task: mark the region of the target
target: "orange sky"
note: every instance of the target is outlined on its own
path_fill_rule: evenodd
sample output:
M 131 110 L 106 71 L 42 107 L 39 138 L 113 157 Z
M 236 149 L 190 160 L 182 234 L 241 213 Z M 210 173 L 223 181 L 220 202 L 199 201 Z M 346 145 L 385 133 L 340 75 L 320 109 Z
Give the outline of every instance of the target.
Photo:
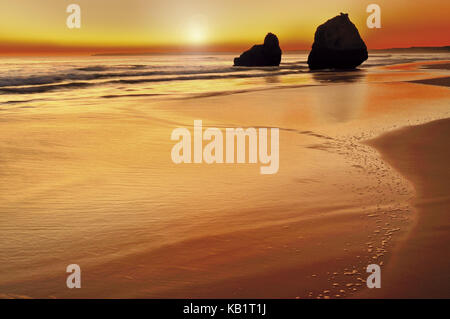
M 446 14 L 450 11 L 450 0 L 413 1 L 409 0 L 307 0 L 170 0 L 0 0 L 0 54 L 48 54 L 113 52 L 166 51 L 221 51 L 242 50 L 256 43 L 260 43 L 267 32 L 273 32 L 278 35 L 283 50 L 310 49 L 317 26 L 341 12 L 348 12 L 370 49 L 396 47 L 449 45 L 450 23 Z M 380 4 L 382 12 L 382 29 L 368 29 L 366 25 L 366 6 L 372 3 Z M 82 29 L 69 29 L 66 25 L 66 6 L 74 2 L 81 6 Z

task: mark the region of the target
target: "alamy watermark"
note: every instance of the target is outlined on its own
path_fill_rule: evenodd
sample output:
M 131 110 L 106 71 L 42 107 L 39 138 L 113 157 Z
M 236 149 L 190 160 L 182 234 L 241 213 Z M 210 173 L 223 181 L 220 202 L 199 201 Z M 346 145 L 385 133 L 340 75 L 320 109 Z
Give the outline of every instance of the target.
M 66 272 L 71 274 L 66 278 L 66 284 L 69 289 L 77 288 L 81 288 L 81 269 L 79 265 L 75 264 L 71 264 L 67 266 L 66 271 Z
M 377 288 L 381 288 L 381 267 L 377 264 L 372 264 L 367 266 L 366 272 L 371 274 L 367 277 L 366 283 L 368 288 L 370 289 Z
M 377 29 L 381 28 L 381 9 L 379 5 L 377 4 L 371 4 L 366 8 L 366 12 L 370 14 L 367 19 L 366 23 L 368 28 L 370 29 L 377 28 Z
M 69 29 L 72 29 L 77 28 L 77 29 L 81 28 L 81 7 L 77 4 L 71 4 L 67 7 L 66 12 L 71 14 L 67 17 L 66 24 Z
M 69 29 L 77 29 L 81 28 L 81 9 L 80 5 L 76 4 L 71 4 L 66 7 L 66 12 L 71 14 L 67 17 L 66 24 Z M 367 27 L 370 29 L 377 28 L 381 28 L 381 7 L 377 4 L 371 4 L 366 7 L 366 12 L 370 14 L 366 21 Z
M 247 152 L 246 143 L 248 139 L 248 163 L 255 164 L 259 162 L 266 165 L 260 167 L 260 174 L 276 174 L 279 169 L 279 128 L 270 128 L 270 147 L 268 144 L 268 128 L 245 128 L 225 128 L 225 140 L 221 129 L 217 128 L 207 128 L 203 133 L 202 120 L 195 120 L 193 134 L 193 158 L 192 155 L 192 145 L 191 132 L 186 128 L 178 128 L 174 129 L 171 135 L 171 140 L 178 141 L 173 147 L 171 153 L 172 160 L 175 164 L 188 163 L 204 163 L 211 164 L 215 163 L 220 164 L 225 163 L 229 164 L 236 163 L 241 164 L 246 162 Z M 203 141 L 209 142 L 203 147 Z

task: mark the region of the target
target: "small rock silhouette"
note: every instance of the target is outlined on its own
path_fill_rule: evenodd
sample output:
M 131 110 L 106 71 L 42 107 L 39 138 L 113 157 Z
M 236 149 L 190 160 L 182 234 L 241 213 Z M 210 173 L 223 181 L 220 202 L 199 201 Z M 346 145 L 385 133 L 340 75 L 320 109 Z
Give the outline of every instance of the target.
M 368 59 L 368 54 L 366 45 L 362 39 L 355 25 L 350 20 L 347 14 L 341 13 L 340 15 L 333 18 L 318 27 L 316 31 L 313 46 L 308 58 L 308 65 L 311 70 L 324 69 L 354 69 Z
M 265 38 L 264 44 L 260 45 L 255 45 L 249 50 L 245 52 L 239 57 L 234 59 L 234 66 L 246 66 L 250 67 L 255 66 L 279 66 L 281 59 L 282 51 L 279 45 L 279 41 L 276 35 L 272 33 L 268 33 Z

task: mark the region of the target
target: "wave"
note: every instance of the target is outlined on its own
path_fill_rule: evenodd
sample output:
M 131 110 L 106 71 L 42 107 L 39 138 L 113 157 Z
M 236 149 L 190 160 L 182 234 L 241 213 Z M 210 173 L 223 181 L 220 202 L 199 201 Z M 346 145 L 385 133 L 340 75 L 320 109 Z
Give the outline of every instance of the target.
M 380 66 L 386 66 L 391 65 L 411 63 L 423 61 L 430 61 L 441 60 L 444 58 L 440 56 L 431 57 L 427 55 L 422 57 L 417 55 L 413 57 L 409 56 L 397 56 L 389 55 L 383 56 L 373 55 L 369 55 L 369 60 L 364 63 L 361 67 L 364 68 Z
M 202 58 L 194 63 L 176 58 L 161 61 L 161 59 L 139 61 L 135 59 L 128 61 L 124 60 L 125 64 L 117 64 L 116 60 L 98 62 L 98 61 L 80 64 L 73 62 L 69 64 L 59 63 L 44 65 L 33 63 L 14 66 L 15 70 L 11 71 L 9 65 L 7 72 L 0 73 L 0 94 L 30 94 L 99 86 L 110 86 L 111 91 L 103 96 L 104 98 L 121 97 L 120 93 L 115 95 L 114 89 L 127 90 L 126 85 L 179 81 L 213 80 L 276 77 L 297 74 L 310 74 L 304 54 L 298 56 L 288 56 L 279 67 L 258 67 L 254 68 L 230 66 L 229 61 L 222 58 L 206 59 Z M 442 59 L 437 55 L 377 54 L 371 54 L 368 61 L 361 66 L 363 70 L 371 67 L 425 60 Z M 312 78 L 319 82 L 330 81 L 330 77 L 312 73 Z M 341 76 L 333 78 L 331 82 L 342 81 L 348 81 L 358 77 L 352 76 L 347 78 Z M 209 90 L 207 86 L 204 86 L 206 94 Z M 20 103 L 11 100 L 9 103 Z M 180 87 L 181 92 L 185 89 Z M 121 83 L 124 87 L 117 85 Z
M 83 88 L 94 86 L 113 84 L 132 84 L 161 82 L 206 80 L 239 78 L 255 78 L 262 77 L 279 76 L 302 73 L 301 68 L 283 67 L 278 68 L 263 68 L 251 69 L 252 73 L 247 73 L 250 69 L 248 68 L 236 68 L 216 69 L 192 71 L 162 71 L 140 72 L 128 72 L 117 74 L 105 73 L 60 75 L 23 78 L 17 78 L 7 81 L 4 79 L 0 80 L 0 94 L 26 94 L 41 93 L 64 89 Z M 98 68 L 90 67 L 88 72 Z M 94 81 L 102 79 L 106 81 Z M 75 82 L 67 82 L 73 80 Z M 254 71 L 261 71 L 256 73 Z
M 0 92 L 6 94 L 26 94 L 41 93 L 58 90 L 63 89 L 83 88 L 92 85 L 88 82 L 73 82 L 69 83 L 55 85 L 51 85 L 35 86 L 14 88 L 0 88 Z
M 109 99 L 118 98 L 138 97 L 150 97 L 161 96 L 165 96 L 165 94 L 151 93 L 144 93 L 140 94 L 115 94 L 100 96 L 103 98 Z
M 116 83 L 131 84 L 144 83 L 159 82 L 178 81 L 201 80 L 227 79 L 232 78 L 245 78 L 266 77 L 288 75 L 302 73 L 299 71 L 285 71 L 281 72 L 262 74 L 250 74 L 246 73 L 238 74 L 216 75 L 218 74 L 206 75 L 185 76 L 171 77 L 155 78 L 133 79 L 123 79 L 110 81 L 107 83 Z
M 21 77 L 0 77 L 0 88 L 9 87 L 41 85 L 55 84 L 70 81 L 90 81 L 106 79 L 121 78 L 143 77 L 162 76 L 193 75 L 214 74 L 219 74 L 242 73 L 250 70 L 253 72 L 257 71 L 264 72 L 276 72 L 280 70 L 301 70 L 307 67 L 296 65 L 286 65 L 278 67 L 255 68 L 231 67 L 222 67 L 206 68 L 200 67 L 194 68 L 190 68 L 171 66 L 169 70 L 164 70 L 165 67 L 159 67 L 155 70 L 143 71 L 140 70 L 152 67 L 144 65 L 132 65 L 126 66 L 126 70 L 121 72 L 116 72 L 125 68 L 123 67 L 90 66 L 72 69 L 67 71 L 53 74 L 36 75 Z

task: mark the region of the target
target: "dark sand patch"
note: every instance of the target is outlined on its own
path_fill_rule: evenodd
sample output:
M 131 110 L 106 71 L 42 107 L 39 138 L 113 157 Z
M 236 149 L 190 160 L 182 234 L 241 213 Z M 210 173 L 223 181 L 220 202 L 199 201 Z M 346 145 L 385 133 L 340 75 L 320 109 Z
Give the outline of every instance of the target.
M 439 64 L 426 64 L 421 67 L 425 69 L 442 70 L 450 70 L 450 63 L 443 63 Z
M 450 85 L 450 77 L 439 77 L 441 78 L 436 78 L 420 80 L 410 81 L 410 83 L 414 83 L 430 85 L 442 86 L 449 87 Z

